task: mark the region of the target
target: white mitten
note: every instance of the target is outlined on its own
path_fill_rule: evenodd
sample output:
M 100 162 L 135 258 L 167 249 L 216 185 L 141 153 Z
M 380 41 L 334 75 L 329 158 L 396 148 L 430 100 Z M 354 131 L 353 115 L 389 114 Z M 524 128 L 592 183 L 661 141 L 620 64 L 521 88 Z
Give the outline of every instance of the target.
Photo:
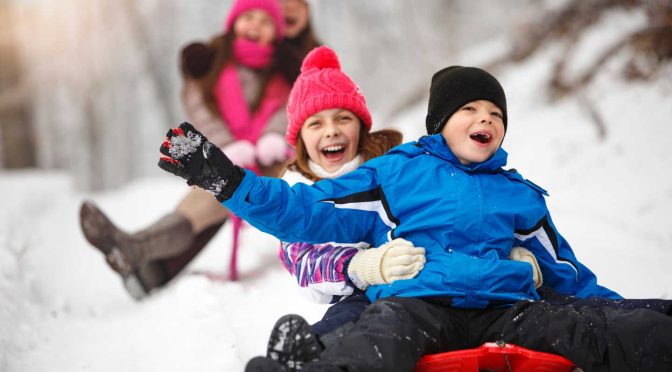
M 421 247 L 415 247 L 411 242 L 398 238 L 377 248 L 371 248 L 359 251 L 352 259 L 348 267 L 348 274 L 351 280 L 362 290 L 366 289 L 369 285 L 388 284 L 397 280 L 414 278 L 423 268 L 425 261 L 425 249 Z
M 270 166 L 275 163 L 279 163 L 288 159 L 288 146 L 285 137 L 276 133 L 267 133 L 258 139 L 256 146 L 256 156 L 259 162 L 263 166 Z
M 514 247 L 511 252 L 510 257 L 511 260 L 526 262 L 532 265 L 533 269 L 533 277 L 535 288 L 539 288 L 543 283 L 543 277 L 539 266 L 536 257 L 528 250 L 522 247 Z
M 254 145 L 250 142 L 246 140 L 238 140 L 227 145 L 221 148 L 222 152 L 231 160 L 233 164 L 243 167 L 252 167 L 255 163 L 255 150 Z

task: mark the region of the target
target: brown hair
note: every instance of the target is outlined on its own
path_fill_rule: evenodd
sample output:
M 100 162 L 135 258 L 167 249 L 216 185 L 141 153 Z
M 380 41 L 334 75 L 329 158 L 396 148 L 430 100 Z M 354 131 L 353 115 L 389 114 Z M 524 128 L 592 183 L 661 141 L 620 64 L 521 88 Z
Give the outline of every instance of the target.
M 294 45 L 294 47 L 298 49 L 303 56 L 307 55 L 311 50 L 323 44 L 317 39 L 313 29 L 309 19 L 306 26 L 294 39 L 286 38 L 285 40 L 286 42 Z
M 400 144 L 403 139 L 402 133 L 393 129 L 384 129 L 370 133 L 364 125 L 360 125 L 360 138 L 358 146 L 358 154 L 360 154 L 364 162 L 384 154 L 392 148 Z M 295 151 L 295 158 L 287 165 L 287 169 L 298 172 L 307 178 L 315 182 L 320 180 L 321 178 L 311 171 L 308 165 L 308 154 L 306 150 L 304 141 L 299 134 Z
M 284 38 L 277 48 L 279 55 L 278 66 L 281 72 L 285 75 L 286 79 L 293 84 L 299 75 L 302 62 L 305 56 L 313 49 L 321 45 L 320 41 L 316 38 L 312 28 L 309 20 L 306 26 L 295 38 Z

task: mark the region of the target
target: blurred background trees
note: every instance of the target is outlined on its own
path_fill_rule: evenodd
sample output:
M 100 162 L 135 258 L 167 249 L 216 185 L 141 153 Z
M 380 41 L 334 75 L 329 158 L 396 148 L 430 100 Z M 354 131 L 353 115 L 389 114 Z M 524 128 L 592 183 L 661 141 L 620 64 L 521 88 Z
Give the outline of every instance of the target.
M 221 30 L 230 1 L 114 0 L 0 0 L 0 169 L 28 168 L 55 169 L 70 172 L 80 189 L 95 190 L 115 187 L 139 177 L 157 175 L 157 148 L 166 130 L 184 120 L 179 100 L 180 82 L 176 59 L 181 47 L 193 40 L 206 40 Z M 450 64 L 478 65 L 494 70 L 519 62 L 552 45 L 558 47 L 546 93 L 551 100 L 574 95 L 583 101 L 603 137 L 609 130 L 582 90 L 610 59 L 620 58 L 624 79 L 653 79 L 660 75 L 659 68 L 672 59 L 672 3 L 668 0 L 509 0 L 501 2 L 482 0 L 438 0 L 311 1 L 314 26 L 320 39 L 339 53 L 343 67 L 362 87 L 373 113 L 375 126 L 394 126 L 395 117 L 425 102 L 431 73 Z M 573 61 L 573 54 L 591 34 L 591 26 L 611 14 L 622 13 L 624 29 L 614 35 L 613 42 L 594 52 L 591 61 Z

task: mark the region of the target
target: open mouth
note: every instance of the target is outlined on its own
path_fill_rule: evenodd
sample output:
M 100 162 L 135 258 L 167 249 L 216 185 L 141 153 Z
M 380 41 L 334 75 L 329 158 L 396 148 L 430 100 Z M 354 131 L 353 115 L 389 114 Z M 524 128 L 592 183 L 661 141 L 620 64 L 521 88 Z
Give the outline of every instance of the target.
M 253 42 L 257 42 L 259 40 L 259 36 L 258 35 L 254 35 L 248 34 L 243 36 L 245 37 L 244 38 L 249 41 Z
M 482 132 L 476 132 L 478 133 L 471 134 L 470 137 L 473 140 L 481 144 L 488 144 L 493 141 L 492 140 L 492 136 L 488 133 Z
M 344 154 L 346 149 L 346 146 L 342 145 L 331 145 L 326 147 L 321 150 L 322 154 L 329 160 L 337 160 L 341 158 Z
M 297 23 L 297 19 L 293 17 L 285 17 L 284 21 L 286 25 L 286 26 L 290 27 L 296 24 Z

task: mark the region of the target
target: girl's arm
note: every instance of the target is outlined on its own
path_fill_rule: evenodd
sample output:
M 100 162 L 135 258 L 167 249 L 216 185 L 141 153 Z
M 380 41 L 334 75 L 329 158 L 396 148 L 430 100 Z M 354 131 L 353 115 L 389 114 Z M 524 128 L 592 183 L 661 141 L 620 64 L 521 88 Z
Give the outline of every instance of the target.
M 371 285 L 389 284 L 399 280 L 410 279 L 416 276 L 423 269 L 425 262 L 425 249 L 421 247 L 416 247 L 410 242 L 399 238 L 375 248 L 370 248 L 367 244 L 361 243 L 355 246 L 350 246 L 327 244 L 312 245 L 305 243 L 283 244 L 280 257 L 288 270 L 297 277 L 300 287 L 312 286 L 313 298 L 318 293 L 324 299 L 327 295 L 330 300 L 338 300 L 341 296 L 352 294 L 355 289 L 364 290 Z
M 347 275 L 347 268 L 353 256 L 365 245 L 338 246 L 333 243 L 321 244 L 312 244 L 299 242 L 295 243 L 282 242 L 279 254 L 279 258 L 285 267 L 295 279 L 306 295 L 312 300 L 319 303 L 335 303 L 343 296 L 351 295 L 357 288 Z
M 197 129 L 207 137 L 209 141 L 221 149 L 233 141 L 233 137 L 228 127 L 221 117 L 213 113 L 207 106 L 201 90 L 195 80 L 186 77 L 182 92 L 182 101 L 185 112 L 187 116 Z

